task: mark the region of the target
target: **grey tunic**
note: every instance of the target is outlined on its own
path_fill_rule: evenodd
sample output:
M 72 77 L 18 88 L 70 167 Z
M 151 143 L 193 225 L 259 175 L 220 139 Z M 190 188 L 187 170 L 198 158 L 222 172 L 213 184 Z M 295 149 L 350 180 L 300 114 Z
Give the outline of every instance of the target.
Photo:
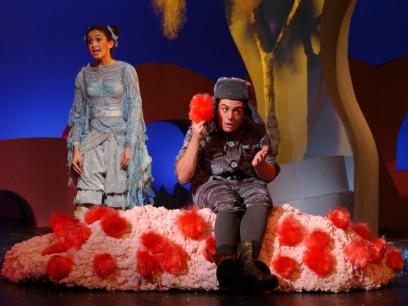
M 255 124 L 250 118 L 246 117 L 242 125 L 238 131 L 231 134 L 220 131 L 214 122 L 206 125 L 206 134 L 200 143 L 198 162 L 196 173 L 192 179 L 192 191 L 194 203 L 200 207 L 208 207 L 216 212 L 221 211 L 243 211 L 248 207 L 257 205 L 266 206 L 271 206 L 272 204 L 265 182 L 258 178 L 252 166 L 252 161 L 255 155 L 263 146 L 267 146 L 271 147 L 268 135 L 264 126 L 259 124 Z M 192 129 L 190 127 L 185 137 L 183 146 L 176 158 L 176 163 L 184 154 L 192 137 Z M 269 150 L 265 161 L 274 165 L 279 172 L 279 167 Z

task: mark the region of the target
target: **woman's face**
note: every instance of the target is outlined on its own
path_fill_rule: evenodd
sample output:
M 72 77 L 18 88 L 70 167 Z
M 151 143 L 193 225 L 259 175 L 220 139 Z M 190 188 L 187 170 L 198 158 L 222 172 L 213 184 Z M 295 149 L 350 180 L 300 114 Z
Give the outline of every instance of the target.
M 110 51 L 113 47 L 114 45 L 114 41 L 110 40 L 110 42 L 107 37 L 104 33 L 104 32 L 97 30 L 91 30 L 87 35 L 87 42 L 89 51 L 91 55 L 94 59 L 96 61 L 101 61 L 105 59 L 110 56 Z

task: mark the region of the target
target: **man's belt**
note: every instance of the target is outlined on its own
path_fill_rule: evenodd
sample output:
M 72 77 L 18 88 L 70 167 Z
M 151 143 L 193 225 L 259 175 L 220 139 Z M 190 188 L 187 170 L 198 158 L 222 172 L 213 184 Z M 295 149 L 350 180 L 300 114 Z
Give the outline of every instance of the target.
M 247 178 L 248 178 L 248 176 L 241 172 L 227 172 L 220 175 L 220 176 L 228 180 L 243 180 Z

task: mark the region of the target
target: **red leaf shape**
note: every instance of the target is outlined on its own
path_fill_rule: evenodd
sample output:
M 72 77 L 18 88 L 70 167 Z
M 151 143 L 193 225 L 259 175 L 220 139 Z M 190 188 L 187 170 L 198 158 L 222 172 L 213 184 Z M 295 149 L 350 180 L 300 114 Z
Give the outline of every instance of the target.
M 278 255 L 272 262 L 271 264 L 274 269 L 278 275 L 279 274 L 282 277 L 287 278 L 293 273 L 297 264 L 296 260 L 292 258 L 291 257 Z
M 205 247 L 202 252 L 202 253 L 206 260 L 210 262 L 214 262 L 214 260 L 216 253 L 216 242 L 214 237 L 213 236 L 209 236 L 206 240 L 205 243 Z
M 168 241 L 164 236 L 160 235 L 153 231 L 149 231 L 141 235 L 140 239 L 143 246 L 152 253 L 154 254 L 161 253 L 164 248 L 165 250 L 168 246 Z
M 302 241 L 303 237 L 304 229 L 302 225 L 296 218 L 291 215 L 290 215 L 283 220 L 278 227 L 278 229 L 279 241 L 281 245 L 293 246 L 297 244 Z
M 145 278 L 150 279 L 159 274 L 162 272 L 158 259 L 150 254 L 147 250 L 139 250 L 136 255 L 137 264 L 136 267 L 137 270 L 140 275 Z
M 114 209 L 110 207 L 101 206 L 97 206 L 89 210 L 85 215 L 85 221 L 87 224 L 91 224 L 109 215 L 114 214 L 118 214 L 118 212 Z
M 385 252 L 387 248 L 387 244 L 384 238 L 377 238 L 373 240 L 372 240 L 370 244 L 371 248 L 371 262 L 376 264 L 380 263 L 384 256 Z
M 112 274 L 115 271 L 116 267 L 116 263 L 114 259 L 111 254 L 107 253 L 101 253 L 94 256 L 93 264 L 94 270 L 100 277 L 105 278 Z
M 129 231 L 129 229 L 130 225 L 126 219 L 122 217 L 117 214 L 113 214 L 107 216 L 103 218 L 101 222 L 101 226 L 106 235 L 107 235 L 114 238 L 120 238 Z
M 72 217 L 59 213 L 52 213 L 49 223 L 55 235 L 59 238 L 63 237 L 68 227 L 77 225 L 80 221 Z
M 193 123 L 197 123 L 203 121 L 208 122 L 212 120 L 213 118 L 213 107 L 212 98 L 210 95 L 206 94 L 197 94 L 192 97 L 190 104 L 189 118 Z
M 187 270 L 187 263 L 188 255 L 180 245 L 174 243 L 170 243 L 167 248 L 160 253 L 156 254 L 156 257 L 159 261 L 161 268 L 167 272 L 171 274 L 180 274 Z
M 43 256 L 52 254 L 65 252 L 72 247 L 63 240 L 57 240 L 42 251 L 42 253 L 41 253 Z
M 308 235 L 305 239 L 305 246 L 310 250 L 322 250 L 328 247 L 331 239 L 330 235 L 328 233 L 321 230 L 314 230 L 313 232 Z
M 72 246 L 76 248 L 76 249 L 80 249 L 80 248 L 84 242 L 85 243 L 89 238 L 91 234 L 91 231 L 85 224 L 79 223 L 78 224 L 69 226 L 64 234 L 64 238 L 66 243 L 70 246 Z
M 47 268 L 47 272 L 50 279 L 54 281 L 58 281 L 68 276 L 69 274 L 72 270 L 73 262 L 71 258 L 66 257 L 58 255 L 53 255 L 48 262 Z
M 346 259 L 356 268 L 358 269 L 362 269 L 368 266 L 368 265 L 371 261 L 371 249 L 370 244 L 367 240 L 359 239 L 354 239 L 350 244 L 345 247 L 344 251 Z
M 404 261 L 403 260 L 399 249 L 395 247 L 391 247 L 387 250 L 386 255 L 386 263 L 389 268 L 395 271 L 397 271 L 403 269 L 404 265 Z
M 348 227 L 350 223 L 350 215 L 347 209 L 343 207 L 340 207 L 335 209 L 328 213 L 327 218 L 338 228 L 344 229 L 348 228 Z
M 190 238 L 195 240 L 199 240 L 204 234 L 206 227 L 206 223 L 203 217 L 196 212 L 198 211 L 194 208 L 184 212 L 177 218 L 176 223 L 183 234 L 186 238 Z
M 187 266 L 187 261 L 188 257 L 187 253 L 183 250 L 181 246 L 169 240 L 163 236 L 156 233 L 152 231 L 149 231 L 141 236 L 141 241 L 144 246 L 147 250 L 153 256 L 159 261 L 161 268 L 169 273 L 174 274 L 179 274 L 185 271 Z
M 315 249 L 313 250 L 306 250 L 303 256 L 303 260 L 306 266 L 311 270 L 315 272 L 318 276 L 323 277 L 327 276 L 333 269 L 334 263 L 334 259 L 329 250 L 327 249 Z
M 352 224 L 352 228 L 357 234 L 363 238 L 368 240 L 370 239 L 371 231 L 367 223 L 355 223 L 357 224 Z

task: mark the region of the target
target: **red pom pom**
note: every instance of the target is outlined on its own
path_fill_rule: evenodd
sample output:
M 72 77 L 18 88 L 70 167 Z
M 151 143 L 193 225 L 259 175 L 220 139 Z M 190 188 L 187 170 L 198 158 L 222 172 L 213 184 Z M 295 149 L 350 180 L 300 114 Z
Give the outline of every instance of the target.
M 71 258 L 65 257 L 58 255 L 53 255 L 48 262 L 47 268 L 47 272 L 50 279 L 54 281 L 58 281 L 68 276 L 69 274 L 72 270 L 73 262 Z
M 168 242 L 166 238 L 161 235 L 160 235 L 153 231 L 149 231 L 141 235 L 140 239 L 143 246 L 152 253 L 154 254 L 159 253 L 164 249 L 168 248 L 167 247 Z
M 78 249 L 82 246 L 83 243 L 87 241 L 90 236 L 91 232 L 89 228 L 85 225 L 81 223 L 75 218 L 58 213 L 53 213 L 50 220 L 50 225 L 52 228 L 55 235 L 59 238 L 63 238 L 68 247 L 74 247 Z
M 296 260 L 290 257 L 278 255 L 272 262 L 272 266 L 276 272 L 278 274 L 282 277 L 287 278 L 293 273 L 297 264 Z
M 205 247 L 202 252 L 202 253 L 206 260 L 210 262 L 214 262 L 214 260 L 216 253 L 216 242 L 214 237 L 213 236 L 209 236 L 206 240 L 205 243 Z
M 108 253 L 103 253 L 101 254 L 95 255 L 93 262 L 93 266 L 95 271 L 100 277 L 105 278 L 112 274 L 115 270 L 116 268 L 116 264 L 114 258 Z
M 203 217 L 196 212 L 198 211 L 194 208 L 184 212 L 177 218 L 176 223 L 183 234 L 186 238 L 190 238 L 195 240 L 199 240 L 203 235 L 207 226 Z
M 111 214 L 113 215 L 109 215 L 102 219 L 101 224 L 101 226 L 106 235 L 107 235 L 114 238 L 119 238 L 126 234 L 129 230 L 130 225 L 126 219 L 122 217 L 117 214 Z
M 304 230 L 302 224 L 294 217 L 290 215 L 284 219 L 278 227 L 278 229 L 279 241 L 281 245 L 293 246 L 297 244 L 302 241 L 303 237 Z
M 321 277 L 327 276 L 333 269 L 334 261 L 333 257 L 328 249 L 314 249 L 312 250 L 306 250 L 303 256 L 303 260 L 307 267 Z
M 53 213 L 51 216 L 49 223 L 54 233 L 58 238 L 63 237 L 68 227 L 73 226 L 79 223 L 80 222 L 76 219 L 72 217 L 59 213 Z
M 188 256 L 181 246 L 175 243 L 170 242 L 167 248 L 156 254 L 156 258 L 159 260 L 161 268 L 167 272 L 171 274 L 180 274 L 184 272 L 187 268 L 187 264 Z
M 102 206 L 98 206 L 89 210 L 85 215 L 85 221 L 87 224 L 91 224 L 109 215 L 114 214 L 118 214 L 118 213 L 115 209 L 108 207 Z
M 395 271 L 397 271 L 403 269 L 404 265 L 404 261 L 403 260 L 399 249 L 394 247 L 391 247 L 387 250 L 386 255 L 386 263 L 389 268 Z
M 350 244 L 345 247 L 344 251 L 346 259 L 352 264 L 355 268 L 360 269 L 367 267 L 367 266 L 371 260 L 371 250 L 369 242 L 367 240 L 359 239 L 355 239 L 357 240 L 353 240 Z
M 213 107 L 212 98 L 210 95 L 206 94 L 197 94 L 192 97 L 190 104 L 189 118 L 193 123 L 197 123 L 203 121 L 208 122 L 212 120 L 213 118 Z
M 59 240 L 51 244 L 46 248 L 41 253 L 43 256 L 52 254 L 66 252 L 71 246 L 68 244 L 63 240 Z
M 352 229 L 359 235 L 363 238 L 368 240 L 370 239 L 371 231 L 368 225 L 369 224 L 363 223 L 355 223 L 357 224 L 352 224 Z
M 384 256 L 387 246 L 385 239 L 381 238 L 377 238 L 373 240 L 372 240 L 370 244 L 371 248 L 371 262 L 376 264 L 380 263 Z
M 136 255 L 137 264 L 136 267 L 137 270 L 140 275 L 145 278 L 150 279 L 158 275 L 162 272 L 158 259 L 150 254 L 147 250 L 139 250 Z
M 178 274 L 184 272 L 186 268 L 187 264 L 188 255 L 179 245 L 156 233 L 152 231 L 149 231 L 141 236 L 141 241 L 144 246 L 150 253 L 153 256 L 159 261 L 161 268 L 169 273 L 174 274 Z
M 321 230 L 314 230 L 313 232 L 308 235 L 305 239 L 305 246 L 310 250 L 322 250 L 328 247 L 331 239 L 329 234 Z
M 350 220 L 350 215 L 347 209 L 342 207 L 340 207 L 335 209 L 328 213 L 327 218 L 338 228 L 345 229 L 349 226 Z
M 67 228 L 65 233 L 64 234 L 64 238 L 66 243 L 71 246 L 75 247 L 76 249 L 80 249 L 80 248 L 84 242 L 85 243 L 89 238 L 91 234 L 91 232 L 89 228 L 84 224 L 80 223 L 78 223 Z

